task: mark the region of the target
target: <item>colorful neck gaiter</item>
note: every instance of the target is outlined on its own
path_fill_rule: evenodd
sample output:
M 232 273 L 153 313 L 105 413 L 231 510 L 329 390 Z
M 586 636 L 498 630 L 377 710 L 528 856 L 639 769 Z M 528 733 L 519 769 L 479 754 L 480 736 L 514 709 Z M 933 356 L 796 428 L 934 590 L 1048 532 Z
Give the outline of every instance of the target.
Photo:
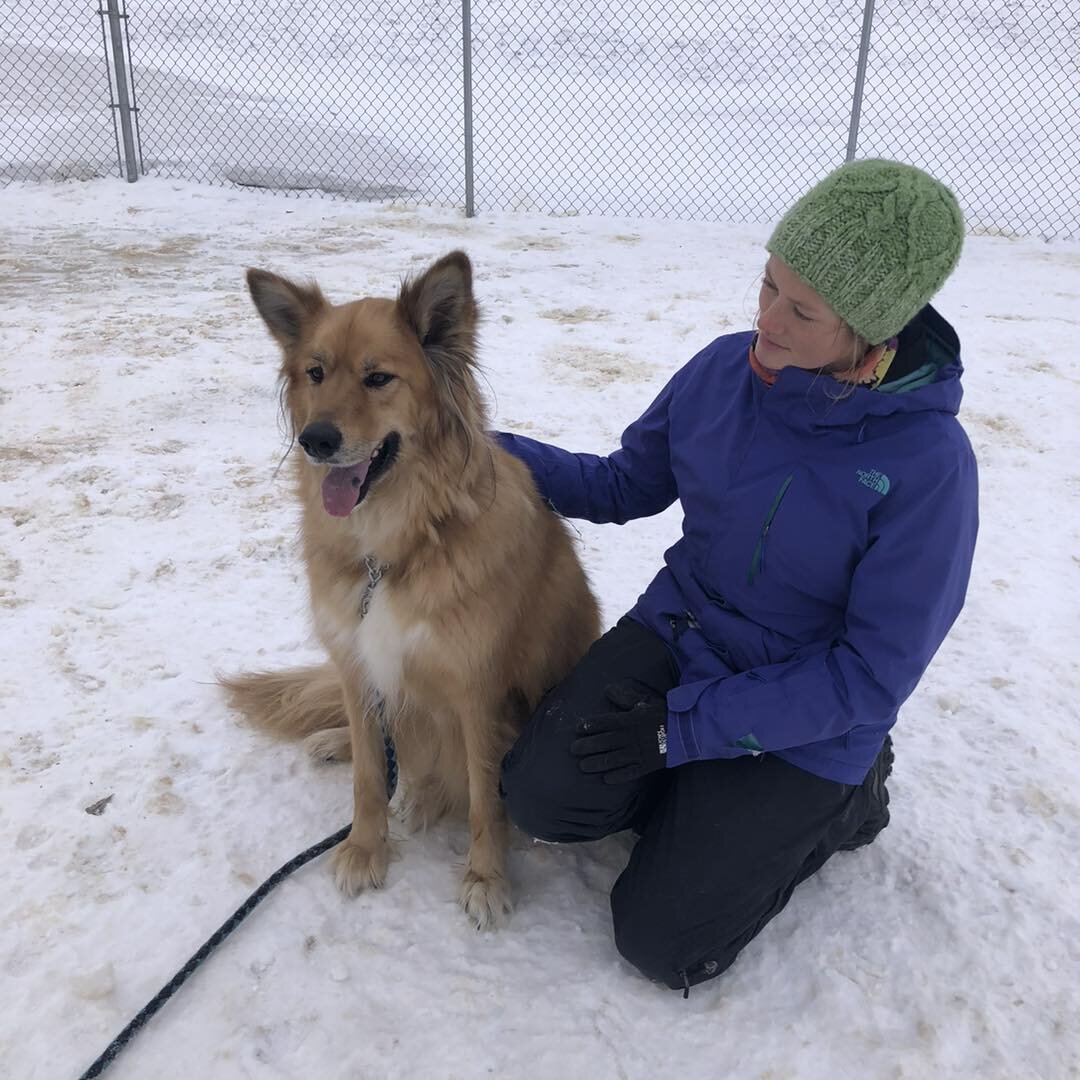
M 858 367 L 854 372 L 836 372 L 830 373 L 837 381 L 848 383 L 868 389 L 876 389 L 883 382 L 896 355 L 899 340 L 894 337 L 887 342 L 870 349 Z M 766 368 L 757 360 L 753 341 L 749 349 L 748 359 L 751 368 L 766 386 L 770 387 L 775 383 L 779 373 Z
M 756 336 L 749 349 L 749 363 L 751 368 L 767 387 L 771 387 L 776 381 L 778 373 L 765 368 L 757 359 L 754 346 L 756 342 Z

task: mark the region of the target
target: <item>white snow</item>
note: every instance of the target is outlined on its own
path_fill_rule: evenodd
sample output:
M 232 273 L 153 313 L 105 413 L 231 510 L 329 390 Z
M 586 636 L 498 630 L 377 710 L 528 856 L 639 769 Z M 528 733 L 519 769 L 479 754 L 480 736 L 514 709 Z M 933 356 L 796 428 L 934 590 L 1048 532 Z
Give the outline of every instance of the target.
M 0 1069 L 11 1078 L 76 1076 L 226 917 L 278 866 L 350 819 L 349 768 L 322 766 L 235 723 L 212 684 L 214 671 L 313 659 L 305 597 L 279 426 L 275 351 L 245 293 L 241 271 L 250 264 L 320 281 L 334 299 L 393 292 L 400 275 L 459 245 L 472 255 L 486 320 L 481 344 L 496 424 L 578 449 L 605 452 L 671 373 L 718 333 L 750 326 L 767 226 L 498 215 L 470 221 L 451 211 L 301 200 L 159 180 L 9 188 L 0 195 L 0 413 L 0 589 L 5 645 L 0 662 L 0 830 L 5 858 L 0 895 Z M 682 996 L 647 983 L 616 955 L 606 896 L 627 855 L 626 837 L 574 848 L 517 842 L 512 861 L 517 909 L 504 931 L 477 935 L 455 902 L 467 832 L 447 824 L 402 842 L 385 891 L 347 902 L 335 889 L 324 857 L 282 885 L 133 1042 L 108 1073 L 111 1077 L 608 1078 L 1066 1077 L 1080 1072 L 1076 987 L 1080 978 L 1080 625 L 1080 424 L 1080 245 L 974 236 L 938 304 L 960 329 L 967 369 L 963 418 L 981 463 L 983 524 L 967 609 L 900 719 L 891 826 L 871 848 L 834 857 L 720 979 Z M 625 610 L 649 580 L 680 524 L 677 508 L 621 529 L 578 523 L 582 552 L 609 621 Z M 83 809 L 111 795 L 99 815 Z

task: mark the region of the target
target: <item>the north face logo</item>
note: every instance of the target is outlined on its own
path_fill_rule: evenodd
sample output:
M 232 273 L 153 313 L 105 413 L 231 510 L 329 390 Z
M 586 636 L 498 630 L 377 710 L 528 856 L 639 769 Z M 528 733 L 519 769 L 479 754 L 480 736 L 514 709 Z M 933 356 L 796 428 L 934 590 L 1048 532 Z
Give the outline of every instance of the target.
M 890 489 L 890 482 L 887 475 L 877 470 L 873 469 L 864 470 L 860 469 L 856 471 L 857 477 L 860 483 L 883 495 L 887 494 Z

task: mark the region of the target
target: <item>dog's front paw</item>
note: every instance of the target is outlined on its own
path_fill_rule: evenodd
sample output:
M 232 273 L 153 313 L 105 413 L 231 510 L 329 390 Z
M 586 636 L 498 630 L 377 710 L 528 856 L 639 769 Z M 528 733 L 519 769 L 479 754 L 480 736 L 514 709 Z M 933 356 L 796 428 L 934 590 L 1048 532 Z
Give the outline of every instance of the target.
M 349 728 L 344 726 L 315 731 L 304 739 L 304 747 L 310 757 L 319 762 L 346 762 L 352 759 L 351 741 Z
M 379 840 L 372 850 L 349 838 L 345 838 L 335 849 L 332 858 L 332 867 L 336 885 L 347 897 L 355 896 L 366 888 L 381 888 L 385 881 L 389 859 L 389 846 L 386 840 Z
M 506 918 L 513 909 L 508 885 L 504 877 L 483 877 L 468 869 L 464 878 L 461 895 L 461 904 L 469 918 L 474 922 L 478 930 L 493 929 L 504 923 Z

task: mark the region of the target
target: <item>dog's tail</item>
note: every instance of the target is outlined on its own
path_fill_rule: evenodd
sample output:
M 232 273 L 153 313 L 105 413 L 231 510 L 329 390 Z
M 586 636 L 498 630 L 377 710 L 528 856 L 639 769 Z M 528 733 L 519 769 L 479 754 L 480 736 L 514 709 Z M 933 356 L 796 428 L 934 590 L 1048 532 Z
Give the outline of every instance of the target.
M 297 739 L 319 730 L 346 726 L 348 721 L 344 706 L 344 693 L 338 676 L 332 665 L 328 664 L 296 668 L 278 672 L 252 672 L 229 676 L 219 675 L 217 680 L 226 693 L 228 703 L 243 714 L 255 726 L 280 738 Z

